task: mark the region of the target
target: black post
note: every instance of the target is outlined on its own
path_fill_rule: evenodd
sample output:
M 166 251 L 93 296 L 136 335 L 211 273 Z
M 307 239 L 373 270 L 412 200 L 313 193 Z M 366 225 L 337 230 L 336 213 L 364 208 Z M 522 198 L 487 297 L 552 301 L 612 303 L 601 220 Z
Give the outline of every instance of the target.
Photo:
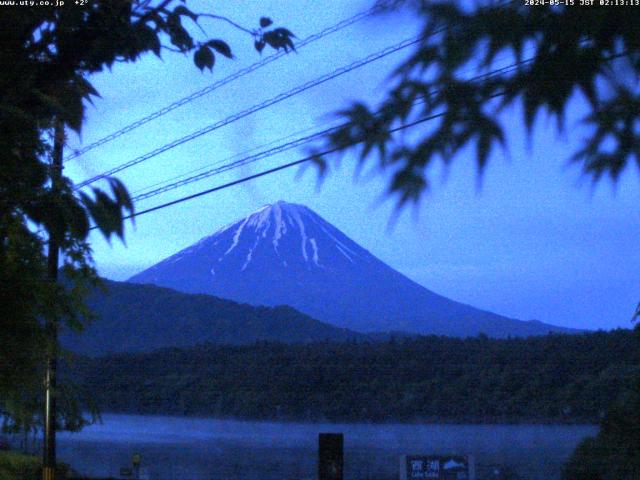
M 343 451 L 343 433 L 319 433 L 319 451 L 318 474 L 319 480 L 343 480 L 343 475 L 344 458 Z
M 43 461 L 43 480 L 54 480 L 56 468 L 56 390 L 58 334 L 58 322 L 56 318 L 47 318 L 45 328 L 49 343 L 49 350 L 47 356 L 47 366 L 45 378 L 45 407 Z M 64 127 L 62 121 L 56 120 L 54 131 L 54 143 L 50 177 L 51 177 L 51 187 L 55 194 L 61 176 L 63 161 Z M 48 276 L 50 281 L 56 283 L 58 278 L 59 246 L 57 239 L 50 234 L 48 245 Z

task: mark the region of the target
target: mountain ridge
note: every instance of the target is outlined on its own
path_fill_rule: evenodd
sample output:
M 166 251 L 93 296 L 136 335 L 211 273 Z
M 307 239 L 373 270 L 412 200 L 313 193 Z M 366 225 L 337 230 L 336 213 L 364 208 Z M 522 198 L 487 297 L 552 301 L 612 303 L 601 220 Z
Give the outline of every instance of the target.
M 320 322 L 287 306 L 257 307 L 203 294 L 187 294 L 162 287 L 104 280 L 103 288 L 95 289 L 89 296 L 87 304 L 97 319 L 85 323 L 84 331 L 78 332 L 63 329 L 60 337 L 62 345 L 76 353 L 92 356 L 101 356 L 120 353 L 147 352 L 163 348 L 188 348 L 206 342 L 231 345 L 251 344 L 257 341 L 271 341 L 287 343 L 308 343 L 329 341 L 365 340 L 364 335 Z
M 483 333 L 493 337 L 526 336 L 558 332 L 570 333 L 578 331 L 542 323 L 516 320 L 454 301 L 427 289 L 384 263 L 306 206 L 279 201 L 265 206 L 245 217 L 221 228 L 197 242 L 130 278 L 129 282 L 155 284 L 187 293 L 203 293 L 254 305 L 289 305 L 311 317 L 338 327 L 365 333 L 395 331 L 426 335 L 431 334 L 464 337 Z

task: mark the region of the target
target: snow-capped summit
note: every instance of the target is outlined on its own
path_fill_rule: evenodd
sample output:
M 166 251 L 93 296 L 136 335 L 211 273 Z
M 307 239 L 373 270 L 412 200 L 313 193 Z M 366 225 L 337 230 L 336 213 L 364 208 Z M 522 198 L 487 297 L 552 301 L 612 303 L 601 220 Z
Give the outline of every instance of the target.
M 195 279 L 195 273 L 208 268 L 208 273 L 201 279 L 203 283 L 196 290 L 207 293 L 223 272 L 227 274 L 246 272 L 247 276 L 253 273 L 270 274 L 274 268 L 284 268 L 292 270 L 311 270 L 334 269 L 344 263 L 369 262 L 375 259 L 370 253 L 352 241 L 334 227 L 308 208 L 302 205 L 279 201 L 270 205 L 266 205 L 243 219 L 226 226 L 189 247 L 166 259 L 140 274 L 133 277 L 132 281 L 144 280 L 149 283 L 167 284 L 167 269 L 174 271 L 177 266 L 190 269 L 189 276 Z M 178 289 L 193 291 L 192 287 Z
M 430 333 L 459 336 L 475 335 L 480 332 L 497 337 L 540 334 L 561 329 L 549 325 L 514 320 L 458 303 L 436 294 L 417 284 L 385 264 L 307 207 L 301 205 L 280 201 L 263 207 L 243 219 L 226 226 L 196 243 L 131 278 L 130 282 L 154 284 L 189 293 L 204 293 L 256 305 L 289 305 L 319 320 L 362 332 L 399 330 L 426 334 Z
M 231 244 L 219 257 L 217 261 L 222 262 L 244 259 L 240 268 L 241 272 L 249 268 L 254 257 L 266 253 L 271 249 L 285 267 L 298 265 L 308 268 L 322 268 L 320 247 L 323 247 L 322 255 L 329 259 L 335 255 L 344 257 L 344 261 L 353 262 L 357 260 L 366 260 L 372 257 L 369 253 L 350 240 L 312 211 L 303 205 L 288 203 L 281 200 L 273 204 L 266 205 L 241 221 L 228 225 L 211 236 L 206 237 L 192 248 L 207 248 L 211 244 L 210 239 L 221 236 L 224 232 L 233 232 Z M 221 239 L 216 238 L 212 244 L 216 245 Z M 232 254 L 237 249 L 242 255 Z M 180 253 L 193 252 L 191 248 Z M 295 248 L 295 241 L 300 245 Z M 231 254 L 229 258 L 224 258 Z

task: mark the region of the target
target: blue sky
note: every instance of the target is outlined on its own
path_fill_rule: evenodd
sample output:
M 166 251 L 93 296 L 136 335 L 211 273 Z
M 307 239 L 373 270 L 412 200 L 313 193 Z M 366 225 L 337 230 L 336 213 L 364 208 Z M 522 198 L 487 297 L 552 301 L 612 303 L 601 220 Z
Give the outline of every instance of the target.
M 472 152 L 463 152 L 446 173 L 436 165 L 429 175 L 434 183 L 418 209 L 406 209 L 393 223 L 395 202 L 384 195 L 388 178 L 367 170 L 356 182 L 353 157 L 346 156 L 319 187 L 314 170 L 282 172 L 138 218 L 134 227 L 127 226 L 126 246 L 115 240 L 110 244 L 96 234 L 91 240 L 99 273 L 121 281 L 265 204 L 283 200 L 305 204 L 390 265 L 431 290 L 451 298 L 515 318 L 540 320 L 560 325 L 587 328 L 629 327 L 631 314 L 640 298 L 639 278 L 640 256 L 636 241 L 640 226 L 638 170 L 630 168 L 615 187 L 605 181 L 595 187 L 566 161 L 589 132 L 578 124 L 584 108 L 578 98 L 572 105 L 564 135 L 558 136 L 554 124 L 541 117 L 530 140 L 521 129 L 521 114 L 516 107 L 502 116 L 508 127 L 508 153 L 495 152 L 479 189 Z M 420 23 L 408 13 L 366 20 L 305 48 L 193 102 L 168 115 L 66 164 L 66 173 L 78 182 L 312 79 L 416 34 Z M 375 104 L 384 94 L 390 70 L 409 53 L 407 49 L 167 152 L 117 175 L 133 192 L 162 180 L 208 165 L 313 126 L 320 128 L 332 119 L 332 113 L 359 99 Z M 260 59 L 251 39 L 223 23 L 210 22 L 203 25 L 213 35 L 228 40 L 237 58 L 233 62 L 219 57 L 213 72 L 200 73 L 188 58 L 165 51 L 162 62 L 151 55 L 134 65 L 120 64 L 92 79 L 102 96 L 89 110 L 81 138 L 70 137 L 71 147 L 88 144 L 129 123 Z M 257 26 L 259 17 L 265 14 L 303 38 L 373 5 L 367 1 L 247 1 L 216 3 L 215 13 L 226 15 L 245 26 Z M 302 157 L 305 151 L 297 150 L 225 173 L 140 203 L 137 208 L 143 209 Z M 194 10 L 211 8 L 211 2 L 188 2 Z

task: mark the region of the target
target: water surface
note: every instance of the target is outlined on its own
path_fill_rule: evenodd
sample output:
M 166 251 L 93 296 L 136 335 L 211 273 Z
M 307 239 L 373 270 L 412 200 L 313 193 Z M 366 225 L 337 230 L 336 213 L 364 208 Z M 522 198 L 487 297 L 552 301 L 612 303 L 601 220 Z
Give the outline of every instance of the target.
M 397 479 L 399 458 L 403 454 L 474 454 L 482 472 L 484 466 L 492 464 L 508 465 L 525 479 L 546 480 L 559 478 L 561 467 L 581 439 L 597 433 L 597 427 L 589 425 L 451 425 L 425 424 L 339 424 L 256 422 L 194 418 L 105 414 L 102 423 L 85 428 L 81 433 L 59 433 L 58 453 L 60 460 L 69 463 L 82 474 L 98 476 L 117 476 L 120 467 L 130 466 L 132 453 L 139 453 L 151 479 L 160 480 L 178 479 L 191 480 L 217 479 L 238 480 L 282 480 L 315 479 L 317 475 L 317 435 L 322 432 L 343 432 L 345 445 L 345 480 Z

